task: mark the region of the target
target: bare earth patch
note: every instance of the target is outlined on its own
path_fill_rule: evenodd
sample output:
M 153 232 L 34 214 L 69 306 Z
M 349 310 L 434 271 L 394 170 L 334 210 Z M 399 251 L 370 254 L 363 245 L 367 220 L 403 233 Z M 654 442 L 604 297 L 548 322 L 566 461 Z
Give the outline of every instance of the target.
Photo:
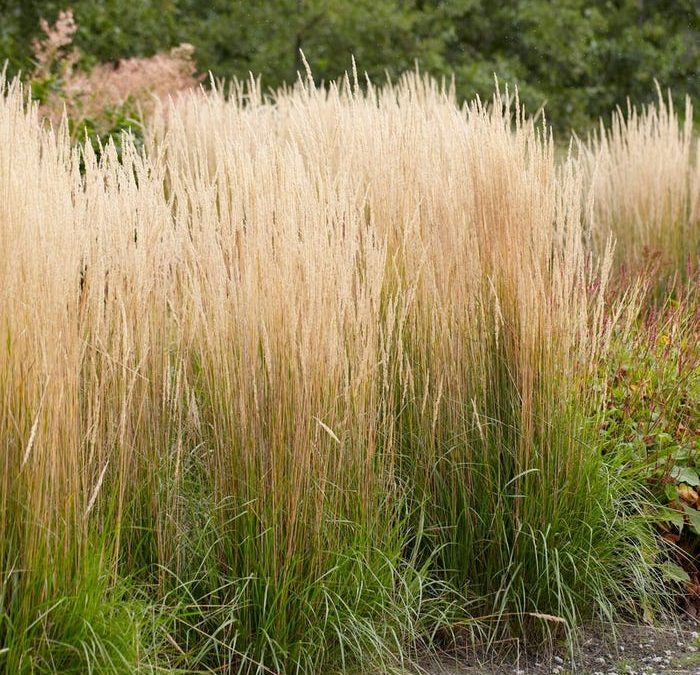
M 533 654 L 515 644 L 505 652 L 471 650 L 446 654 L 439 661 L 422 664 L 423 673 L 434 675 L 700 675 L 700 622 L 694 619 L 682 619 L 676 625 L 656 626 L 618 625 L 616 638 L 609 629 L 587 629 L 581 636 L 580 651 L 574 658 L 560 645 L 555 645 L 546 653 Z

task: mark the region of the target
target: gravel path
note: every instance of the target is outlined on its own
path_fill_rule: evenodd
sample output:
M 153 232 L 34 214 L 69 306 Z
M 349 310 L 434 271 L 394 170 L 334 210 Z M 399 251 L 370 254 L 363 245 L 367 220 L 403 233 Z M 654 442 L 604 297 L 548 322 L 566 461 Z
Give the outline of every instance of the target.
M 581 652 L 572 663 L 568 653 L 553 648 L 548 655 L 533 655 L 520 652 L 514 647 L 507 656 L 482 653 L 447 654 L 441 661 L 422 664 L 423 672 L 429 675 L 700 675 L 700 622 L 684 619 L 677 624 L 660 627 L 634 626 L 618 626 L 617 640 L 613 641 L 611 633 L 601 630 L 586 630 L 581 638 Z

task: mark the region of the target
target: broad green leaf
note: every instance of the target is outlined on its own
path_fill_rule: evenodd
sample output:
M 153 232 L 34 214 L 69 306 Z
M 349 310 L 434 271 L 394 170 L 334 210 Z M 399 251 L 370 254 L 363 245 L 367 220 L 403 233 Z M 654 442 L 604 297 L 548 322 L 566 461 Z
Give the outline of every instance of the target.
M 693 487 L 694 487 L 700 484 L 700 479 L 696 470 L 689 467 L 681 466 L 674 466 L 670 473 L 671 477 L 680 482 L 685 483 Z
M 689 582 L 690 578 L 686 571 L 681 567 L 675 563 L 667 562 L 660 566 L 665 576 L 670 580 L 683 583 L 684 582 Z
M 674 509 L 663 507 L 658 510 L 658 516 L 657 520 L 661 522 L 670 522 L 681 530 L 684 524 L 684 514 Z
M 684 511 L 688 518 L 690 527 L 696 534 L 700 535 L 700 512 L 692 508 L 686 504 L 684 504 Z
M 678 497 L 678 490 L 676 485 L 672 483 L 667 483 L 664 487 L 664 493 L 666 497 L 669 502 L 676 500 Z

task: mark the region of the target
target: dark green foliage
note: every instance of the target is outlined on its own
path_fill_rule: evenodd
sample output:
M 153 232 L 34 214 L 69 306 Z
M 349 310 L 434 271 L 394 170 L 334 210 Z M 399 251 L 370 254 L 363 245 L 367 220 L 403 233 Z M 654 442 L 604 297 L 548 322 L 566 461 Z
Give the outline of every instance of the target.
M 545 0 L 527 0 L 493 3 L 476 0 L 433 0 L 434 26 L 440 26 L 445 35 L 445 65 L 455 69 L 461 92 L 466 96 L 475 90 L 488 91 L 494 72 L 501 78 L 518 84 L 523 99 L 531 110 L 545 103 L 550 119 L 559 129 L 568 126 L 583 127 L 618 105 L 624 105 L 628 95 L 635 103 L 652 99 L 654 77 L 665 87 L 671 87 L 677 95 L 698 93 L 700 8 L 693 0 L 677 2 L 646 0 L 562 0 L 555 5 Z
M 671 290 L 660 304 L 644 305 L 631 326 L 614 332 L 611 354 L 604 364 L 605 402 L 598 425 L 604 455 L 616 465 L 618 474 L 643 481 L 628 501 L 637 502 L 655 523 L 662 540 L 669 545 L 665 553 L 668 559 L 659 566 L 671 589 L 676 585 L 686 602 L 694 606 L 693 586 L 700 574 L 700 389 L 700 315 L 698 311 L 698 281 L 692 277 L 683 288 Z
M 81 28 L 75 39 L 87 62 L 112 61 L 128 56 L 147 56 L 185 41 L 195 44 L 199 69 L 219 77 L 246 77 L 248 73 L 263 74 L 266 86 L 274 87 L 293 80 L 302 66 L 299 50 L 303 50 L 318 80 L 332 80 L 349 69 L 354 54 L 360 71 L 377 80 L 396 75 L 418 62 L 423 70 L 438 75 L 456 75 L 458 94 L 466 98 L 492 91 L 494 73 L 502 80 L 518 85 L 523 100 L 532 112 L 545 103 L 548 115 L 557 129 L 584 128 L 630 97 L 637 104 L 654 98 L 654 78 L 681 98 L 686 93 L 695 96 L 700 92 L 700 6 L 692 0 L 561 0 L 554 11 L 548 0 L 512 0 L 502 3 L 472 0 L 360 0 L 351 3 L 340 0 L 108 0 L 63 2 L 59 0 L 0 0 L 0 59 L 8 58 L 11 71 L 31 69 L 31 38 L 37 34 L 39 16 L 53 22 L 59 10 L 71 5 Z
M 684 483 L 695 488 L 700 482 L 696 474 L 700 450 L 700 315 L 697 308 L 697 285 L 691 282 L 681 298 L 668 297 L 662 307 L 646 310 L 630 330 L 616 339 L 610 360 L 606 362 L 607 378 L 607 397 L 601 429 L 604 440 L 603 451 L 621 453 L 629 462 L 633 470 L 645 475 L 659 498 L 665 502 L 677 499 L 675 485 Z

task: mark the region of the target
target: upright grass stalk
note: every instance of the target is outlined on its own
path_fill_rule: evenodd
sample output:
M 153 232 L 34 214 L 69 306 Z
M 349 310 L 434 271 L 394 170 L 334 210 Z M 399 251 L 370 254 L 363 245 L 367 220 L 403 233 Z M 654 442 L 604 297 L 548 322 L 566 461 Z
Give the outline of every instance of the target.
M 6 301 L 0 309 L 4 355 L 0 363 L 1 486 L 0 664 L 18 672 L 131 671 L 146 667 L 229 673 L 387 671 L 407 664 L 415 644 L 464 604 L 462 620 L 486 615 L 540 637 L 542 625 L 574 624 L 595 613 L 609 618 L 653 588 L 650 532 L 619 505 L 620 480 L 606 469 L 587 421 L 596 401 L 585 387 L 597 362 L 605 356 L 609 327 L 602 301 L 611 252 L 594 265 L 584 247 L 581 219 L 583 173 L 571 158 L 558 171 L 546 127 L 538 130 L 507 93 L 460 109 L 450 89 L 412 73 L 393 86 L 360 88 L 356 77 L 319 89 L 308 79 L 271 97 L 261 95 L 259 83 L 235 84 L 230 94 L 196 92 L 160 108 L 150 123 L 143 152 L 128 137 L 99 149 L 71 147 L 65 133 L 43 129 L 15 86 L 6 91 L 0 109 L 3 209 L 0 220 L 0 277 Z
M 583 176 L 573 158 L 557 171 L 547 129 L 537 130 L 510 97 L 497 95 L 489 107 L 478 102 L 460 111 L 450 90 L 416 76 L 406 76 L 397 86 L 361 91 L 348 80 L 323 92 L 301 82 L 296 91 L 265 101 L 255 84 L 235 90 L 231 102 L 215 91 L 205 102 L 193 96 L 156 118 L 150 130 L 152 147 L 168 155 L 170 187 L 176 194 L 185 175 L 210 187 L 227 222 L 243 224 L 229 239 L 246 241 L 262 213 L 280 249 L 269 243 L 265 257 L 278 270 L 277 249 L 288 255 L 300 244 L 315 258 L 315 247 L 305 234 L 309 213 L 322 212 L 327 215 L 313 226 L 332 242 L 336 195 L 350 205 L 341 231 L 386 242 L 381 298 L 403 317 L 400 330 L 385 329 L 394 376 L 388 384 L 396 405 L 388 452 L 425 527 L 424 550 L 438 549 L 438 576 L 479 597 L 484 613 L 522 617 L 546 614 L 569 627 L 594 613 L 612 616 L 616 604 L 651 588 L 644 557 L 654 548 L 644 528 L 631 518 L 628 529 L 618 528 L 616 494 L 587 421 L 598 403 L 584 385 L 605 353 L 610 317 L 604 313 L 603 295 L 610 265 L 610 249 L 595 266 L 584 249 L 581 206 Z M 628 551 L 638 573 L 630 577 L 616 561 L 615 547 Z M 286 187 L 288 165 L 308 186 Z M 296 195 L 303 195 L 304 212 L 297 212 Z M 341 278 L 345 267 L 339 260 L 332 265 Z M 287 297 L 287 311 L 294 315 L 295 301 Z M 254 187 L 264 182 L 268 189 L 263 197 Z M 244 284 L 260 290 L 266 282 Z M 359 226 L 351 214 L 363 214 Z
M 680 282 L 687 278 L 687 266 L 695 266 L 700 252 L 700 144 L 693 132 L 693 108 L 690 98 L 686 99 L 684 119 L 680 119 L 670 97 L 665 101 L 659 88 L 657 103 L 639 111 L 629 104 L 626 111 L 619 109 L 613 113 L 609 128 L 601 121 L 600 129 L 584 142 L 578 142 L 578 153 L 587 181 L 585 217 L 593 247 L 601 252 L 611 234 L 616 240 L 616 266 L 628 274 L 646 273 L 666 284 L 676 275 Z
M 2 207 L 0 218 L 0 284 L 3 296 L 0 319 L 3 348 L 0 369 L 0 666 L 4 672 L 83 672 L 95 666 L 106 672 L 126 671 L 135 657 L 135 628 L 126 609 L 105 602 L 108 586 L 99 552 L 88 537 L 90 497 L 95 485 L 84 459 L 84 439 L 80 408 L 82 388 L 80 374 L 83 349 L 80 337 L 80 311 L 78 300 L 82 223 L 74 218 L 74 195 L 79 182 L 76 156 L 70 153 L 63 127 L 56 134 L 40 129 L 35 106 L 25 107 L 23 91 L 15 82 L 0 98 L 0 120 Z

